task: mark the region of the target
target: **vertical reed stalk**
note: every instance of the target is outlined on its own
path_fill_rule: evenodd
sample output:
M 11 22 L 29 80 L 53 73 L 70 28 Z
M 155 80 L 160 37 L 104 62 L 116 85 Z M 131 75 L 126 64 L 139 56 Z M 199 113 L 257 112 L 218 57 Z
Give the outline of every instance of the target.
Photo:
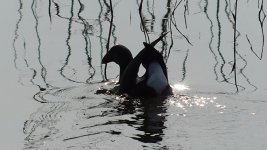
M 52 22 L 51 11 L 51 0 L 49 0 L 49 6 L 48 11 L 50 22 L 51 23 Z
M 239 91 L 237 83 L 237 71 L 236 56 L 236 39 L 237 29 L 236 31 L 237 25 L 237 14 L 238 0 L 236 0 L 235 5 L 235 13 L 233 14 L 234 20 L 234 63 L 232 71 L 234 71 L 234 74 L 235 84 L 237 92 Z
M 110 23 L 109 30 L 108 40 L 106 46 L 106 54 L 108 52 L 110 44 L 110 39 L 112 30 L 113 20 L 114 14 L 113 16 L 113 11 L 112 0 L 110 0 L 110 5 L 111 19 Z M 107 78 L 107 73 L 106 75 L 107 70 L 106 72 L 107 68 L 107 64 L 105 64 L 104 72 L 104 76 L 105 80 L 109 80 Z

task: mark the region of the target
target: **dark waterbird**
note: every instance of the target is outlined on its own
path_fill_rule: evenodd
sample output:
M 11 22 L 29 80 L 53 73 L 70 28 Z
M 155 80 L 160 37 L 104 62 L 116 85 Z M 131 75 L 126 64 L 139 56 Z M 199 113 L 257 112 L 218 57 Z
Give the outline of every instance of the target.
M 157 39 L 150 44 L 144 43 L 145 48 L 139 52 L 135 58 L 133 58 L 131 53 L 129 49 L 122 45 L 117 45 L 112 47 L 108 53 L 106 54 L 102 60 L 102 63 L 105 64 L 111 62 L 117 63 L 120 67 L 119 90 L 118 94 L 126 93 L 132 97 L 153 97 L 163 95 L 168 95 L 172 93 L 171 87 L 169 86 L 167 73 L 167 69 L 162 56 L 154 47 L 167 33 L 165 33 Z M 139 68 L 141 64 L 143 65 L 146 70 L 145 74 L 139 80 L 138 74 Z

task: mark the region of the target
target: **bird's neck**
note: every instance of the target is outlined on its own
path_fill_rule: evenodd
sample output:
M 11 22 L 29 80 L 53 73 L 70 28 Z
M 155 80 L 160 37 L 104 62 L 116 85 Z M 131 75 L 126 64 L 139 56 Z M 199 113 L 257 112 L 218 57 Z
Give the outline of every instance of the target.
M 119 79 L 119 83 L 120 82 L 123 74 L 125 70 L 130 62 L 131 61 L 127 62 L 124 63 L 120 64 L 119 63 L 120 68 L 120 72 L 119 77 L 120 75 Z

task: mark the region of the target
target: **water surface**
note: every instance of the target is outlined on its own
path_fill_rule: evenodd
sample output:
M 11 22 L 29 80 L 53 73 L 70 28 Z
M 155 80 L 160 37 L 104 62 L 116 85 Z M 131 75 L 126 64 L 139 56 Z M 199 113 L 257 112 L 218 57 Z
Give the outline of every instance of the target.
M 109 1 L 103 0 L 84 1 L 80 0 L 74 1 L 51 0 L 47 1 L 37 0 L 30 1 L 18 0 L 15 21 L 11 48 L 13 56 L 9 58 L 12 62 L 18 76 L 17 81 L 20 85 L 34 87 L 39 90 L 32 95 L 31 101 L 40 103 L 40 107 L 33 111 L 22 124 L 25 137 L 23 149 L 192 149 L 264 149 L 267 145 L 265 141 L 267 137 L 266 100 L 266 58 L 264 54 L 265 47 L 265 23 L 266 2 L 260 1 L 239 1 L 221 0 L 214 1 L 208 0 L 191 1 L 187 0 L 172 0 L 164 1 L 144 0 L 140 14 L 139 10 L 141 1 L 113 0 L 113 22 L 111 22 L 111 11 Z M 119 68 L 114 63 L 107 66 L 107 76 L 110 82 L 104 82 L 105 70 L 101 60 L 106 52 L 106 45 L 108 41 L 109 32 L 111 33 L 110 40 L 110 47 L 116 44 L 122 44 L 127 46 L 135 56 L 143 47 L 142 42 L 155 40 L 161 33 L 170 32 L 156 47 L 163 55 L 168 68 L 169 81 L 174 90 L 174 95 L 163 99 L 154 99 L 144 102 L 137 99 L 131 100 L 121 98 L 115 95 L 101 94 L 96 94 L 98 88 L 111 89 L 118 78 Z M 143 23 L 139 20 L 141 15 Z

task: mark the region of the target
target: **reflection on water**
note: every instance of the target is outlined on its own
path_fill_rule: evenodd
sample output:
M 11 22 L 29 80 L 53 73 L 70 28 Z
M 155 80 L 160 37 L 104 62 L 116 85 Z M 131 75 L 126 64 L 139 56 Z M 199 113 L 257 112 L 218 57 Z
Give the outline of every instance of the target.
M 60 19 L 66 24 L 65 37 L 65 44 L 67 52 L 65 53 L 54 52 L 62 58 L 65 54 L 65 58 L 56 63 L 61 63 L 61 67 L 57 69 L 62 77 L 70 82 L 81 83 L 90 83 L 99 70 L 103 81 L 104 78 L 102 65 L 96 60 L 93 59 L 98 51 L 101 59 L 103 57 L 105 50 L 104 46 L 107 41 L 106 28 L 107 22 L 110 22 L 110 7 L 107 1 L 98 1 L 99 12 L 95 19 L 88 19 L 88 16 L 85 16 L 87 4 L 81 1 L 72 1 L 68 4 L 59 4 L 57 1 L 53 0 L 48 3 L 49 10 L 48 14 L 50 22 L 50 28 L 53 28 L 53 20 Z M 40 13 L 42 4 L 37 1 L 23 4 L 23 1 L 19 1 L 20 5 L 18 12 L 20 17 L 17 22 L 13 44 L 14 52 L 14 64 L 19 71 L 25 66 L 34 72 L 31 80 L 42 89 L 52 86 L 48 81 L 47 59 L 44 53 L 49 53 L 46 46 L 42 44 L 45 39 L 44 32 L 50 32 L 45 30 L 48 30 L 39 24 L 44 21 L 41 16 L 45 15 Z M 233 85 L 233 80 L 234 76 L 230 74 L 233 63 L 232 56 L 225 52 L 225 43 L 222 43 L 223 38 L 229 34 L 224 31 L 231 30 L 223 27 L 227 25 L 226 18 L 231 25 L 234 31 L 234 21 L 232 16 L 233 10 L 233 3 L 229 1 L 216 1 L 216 9 L 212 8 L 214 2 L 206 1 L 199 1 L 200 9 L 210 23 L 210 27 L 206 29 L 210 31 L 210 41 L 208 45 L 215 61 L 213 70 L 216 82 L 224 82 Z M 159 27 L 162 33 L 171 32 L 169 36 L 162 39 L 161 50 L 167 62 L 172 52 L 178 45 L 173 41 L 178 41 L 173 37 L 180 36 L 189 43 L 186 46 L 192 45 L 190 37 L 181 32 L 188 32 L 188 20 L 190 16 L 188 1 L 175 1 L 168 0 L 166 4 L 166 13 L 164 14 Z M 148 32 L 148 36 L 157 32 L 157 17 L 154 11 L 155 3 L 147 1 L 146 5 L 146 9 L 142 9 L 140 15 L 144 21 L 144 32 Z M 259 57 L 253 49 L 253 44 L 247 33 L 245 34 L 251 50 L 261 60 L 263 56 L 264 42 L 264 25 L 265 15 L 262 2 L 259 9 L 259 16 L 260 28 L 262 36 L 262 49 Z M 244 72 L 248 62 L 240 50 L 238 53 L 238 72 L 240 72 L 237 78 L 244 78 L 254 89 L 258 88 L 250 81 L 248 76 Z M 27 27 L 24 25 L 26 20 L 31 16 L 33 20 L 31 28 L 35 31 L 35 35 L 28 35 L 23 32 Z M 186 63 L 191 47 L 188 47 L 182 66 L 183 74 L 181 81 L 186 78 Z M 116 24 L 113 23 L 112 33 L 113 44 L 117 43 L 116 30 Z M 183 9 L 183 20 L 184 24 L 178 23 L 176 13 L 180 13 L 182 7 Z M 237 39 L 243 34 L 238 30 Z M 32 50 L 37 56 L 29 56 Z M 240 81 L 239 85 L 244 90 L 246 89 Z M 95 45 L 98 38 L 100 47 Z M 31 11 L 27 11 L 27 7 L 31 7 Z M 35 39 L 34 44 L 29 38 Z M 36 61 L 34 65 L 30 61 Z M 78 60 L 78 58 L 83 58 L 83 60 Z M 100 65 L 100 69 L 95 68 Z M 115 6 L 119 5 L 118 1 Z M 222 24 L 221 20 L 225 21 Z M 76 66 L 83 66 L 78 68 Z M 86 73 L 84 70 L 88 70 Z
M 43 92 L 38 95 L 40 99 L 46 100 L 46 104 L 45 104 L 33 113 L 25 123 L 23 130 L 26 136 L 25 141 L 25 149 L 43 148 L 48 149 L 55 147 L 64 149 L 69 148 L 73 149 L 87 147 L 94 149 L 109 145 L 115 147 L 120 145 L 125 141 L 131 143 L 136 140 L 142 142 L 141 147 L 151 147 L 147 144 L 154 143 L 153 147 L 157 148 L 165 146 L 158 143 L 162 142 L 164 137 L 168 137 L 164 132 L 167 127 L 165 123 L 168 116 L 177 113 L 177 116 L 184 117 L 193 114 L 188 112 L 193 107 L 212 107 L 222 114 L 227 107 L 216 102 L 217 97 L 209 98 L 210 97 L 197 96 L 177 95 L 167 98 L 157 98 L 143 101 L 130 99 L 121 99 L 117 100 L 111 96 L 96 96 L 92 94 L 95 88 L 97 88 L 98 84 L 94 85 L 75 86 L 63 89 L 61 88 Z M 175 106 L 178 111 L 171 112 L 167 112 L 168 107 Z M 185 85 L 178 85 L 174 86 L 179 90 L 183 88 L 188 89 Z
M 227 119 L 240 117 L 244 111 L 243 102 L 238 105 L 236 99 L 232 98 L 236 94 L 252 94 L 266 90 L 266 73 L 263 69 L 266 65 L 264 61 L 265 37 L 265 26 L 266 10 L 264 1 L 238 1 L 237 19 L 235 21 L 235 1 L 226 0 L 222 1 L 200 0 L 194 2 L 187 0 L 170 0 L 164 1 L 144 0 L 131 2 L 118 0 L 112 1 L 113 14 L 109 1 L 105 0 L 84 1 L 80 0 L 73 0 L 66 2 L 59 0 L 50 0 L 46 2 L 37 0 L 30 1 L 18 0 L 17 20 L 14 31 L 13 47 L 14 53 L 14 65 L 18 72 L 19 76 L 18 82 L 25 86 L 32 85 L 38 87 L 39 91 L 32 97 L 37 101 L 45 104 L 34 112 L 24 124 L 25 142 L 25 149 L 104 149 L 108 148 L 123 149 L 129 145 L 136 145 L 132 149 L 146 149 L 153 148 L 171 149 L 175 148 L 186 149 L 193 148 L 185 144 L 189 137 L 197 137 L 187 127 L 187 122 L 193 129 L 195 124 L 209 123 L 198 128 L 210 133 L 213 127 L 210 139 L 222 132 L 220 126 L 237 128 L 235 122 Z M 135 56 L 142 47 L 141 42 L 154 39 L 164 32 L 169 32 L 156 47 L 163 55 L 168 67 L 170 81 L 173 85 L 175 95 L 161 99 L 155 99 L 148 101 L 123 99 L 114 95 L 95 95 L 96 90 L 102 86 L 106 89 L 112 88 L 114 83 L 104 84 L 104 67 L 101 63 L 101 59 L 105 54 L 110 32 L 110 46 L 117 44 L 122 44 L 130 48 Z M 118 70 L 114 64 L 110 64 L 107 69 L 108 78 L 117 78 Z M 236 61 L 237 83 L 240 89 L 239 93 L 235 89 L 235 76 L 231 71 Z M 231 137 L 231 129 L 225 129 L 226 135 L 224 139 L 228 139 L 227 135 Z M 235 61 L 233 53 L 236 47 L 236 59 Z M 254 111 L 246 114 L 258 115 Z M 234 99 L 230 106 L 228 99 Z M 114 21 L 110 21 L 112 15 L 114 15 Z M 234 31 L 237 35 L 234 40 Z M 179 139 L 178 143 L 172 141 Z
M 26 121 L 24 127 L 24 133 L 27 135 L 25 149 L 30 149 L 40 147 L 48 148 L 52 145 L 47 145 L 44 143 L 48 142 L 57 147 L 61 145 L 66 148 L 71 145 L 71 147 L 80 147 L 80 142 L 90 147 L 95 142 L 106 142 L 110 140 L 110 138 L 117 140 L 116 136 L 122 136 L 127 139 L 128 138 L 146 143 L 154 143 L 162 140 L 166 109 L 163 99 L 156 99 L 152 101 L 155 103 L 151 103 L 129 100 L 125 100 L 121 102 L 114 102 L 114 99 L 110 99 L 103 97 L 96 98 L 92 101 L 91 93 L 93 89 L 91 86 L 78 86 L 65 89 L 60 89 L 47 92 L 42 94 L 42 98 L 50 100 L 50 101 L 30 116 L 29 120 Z M 100 137 L 102 141 L 98 141 Z M 87 143 L 83 143 L 86 139 Z

